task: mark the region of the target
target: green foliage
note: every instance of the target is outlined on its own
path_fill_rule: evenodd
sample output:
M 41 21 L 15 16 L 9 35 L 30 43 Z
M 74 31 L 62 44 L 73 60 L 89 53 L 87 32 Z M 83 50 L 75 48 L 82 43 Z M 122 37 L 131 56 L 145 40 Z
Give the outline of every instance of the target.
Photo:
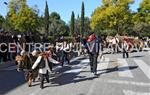
M 84 17 L 84 36 L 88 36 L 87 35 L 91 30 L 91 26 L 90 25 L 91 21 L 89 17 Z M 79 16 L 75 19 L 74 28 L 75 26 L 74 31 L 74 35 L 76 36 L 80 34 L 81 26 L 81 18 Z
M 133 18 L 134 24 L 137 24 L 141 22 L 144 22 L 150 25 L 150 0 L 142 0 L 144 1 L 140 4 L 140 8 L 139 8 L 137 13 L 134 14 Z
M 130 28 L 132 26 L 132 22 L 130 22 L 132 17 L 132 15 L 129 9 L 129 4 L 134 2 L 131 0 L 120 0 L 116 1 L 115 6 L 112 0 L 103 0 L 103 4 L 102 6 L 97 8 L 92 15 L 91 22 L 91 27 L 93 31 L 97 30 L 98 31 L 99 29 L 99 32 L 105 30 L 113 30 L 117 31 L 117 33 L 121 34 L 125 31 L 127 32 L 128 29 L 126 28 Z
M 109 30 L 105 29 L 107 30 L 95 31 L 95 34 L 99 35 L 108 36 L 114 36 L 118 33 L 114 30 L 111 30 L 107 29 Z
M 38 16 L 37 19 L 37 25 L 38 23 L 37 31 L 39 31 L 41 33 L 45 33 L 45 29 L 44 18 L 43 16 Z
M 28 7 L 26 3 L 26 0 L 11 0 L 9 4 L 9 11 L 8 16 L 10 24 L 12 25 L 14 30 L 22 32 L 33 31 L 37 30 L 36 29 L 37 23 L 37 15 L 38 17 L 37 13 L 38 14 L 36 10 L 33 9 Z
M 81 15 L 81 26 L 80 33 L 83 37 L 84 35 L 84 31 L 85 33 L 84 28 L 85 30 L 84 23 L 84 14 L 85 16 L 84 10 L 85 10 L 84 6 L 84 2 L 82 2 Z
M 150 36 L 150 31 L 149 33 L 150 27 L 150 0 L 143 0 L 143 2 L 141 2 L 140 7 L 141 8 L 139 8 L 137 13 L 133 14 L 133 19 L 132 19 L 134 23 L 134 28 L 133 29 L 138 36 L 140 35 L 141 36 Z
M 50 42 L 54 42 L 55 40 L 54 36 L 48 36 L 48 39 Z
M 145 23 L 141 22 L 143 23 L 138 23 L 138 24 L 134 26 L 133 30 L 134 30 L 136 35 L 139 36 L 149 36 L 150 38 L 150 25 L 149 25 L 146 23 Z
M 85 17 L 84 20 L 84 28 L 85 26 L 84 31 L 84 36 L 87 36 L 90 31 L 91 33 L 91 29 L 90 25 L 91 21 L 89 17 Z
M 44 22 L 45 28 L 45 32 L 48 37 L 49 27 L 49 13 L 47 1 L 46 0 L 45 13 Z
M 73 37 L 71 37 L 65 36 L 64 39 L 68 42 L 73 42 Z
M 50 24 L 49 22 L 49 30 L 50 28 L 49 32 L 50 30 L 50 35 L 55 37 L 56 39 L 56 36 L 63 35 L 64 36 L 68 36 L 69 30 L 69 26 L 67 25 L 66 24 L 62 19 L 61 21 L 60 15 L 58 13 L 54 12 L 52 12 L 49 18 L 51 18 L 49 20 Z
M 61 19 L 59 14 L 56 12 L 52 12 L 50 16 L 50 18 L 60 20 Z
M 0 29 L 4 28 L 3 27 L 4 22 L 5 24 L 5 18 L 4 20 L 3 16 L 0 15 Z
M 74 31 L 75 33 L 75 16 L 73 11 L 71 17 L 70 30 L 70 36 L 74 37 L 73 36 L 75 35 Z
M 74 12 L 72 12 L 71 20 L 68 26 L 61 18 L 61 16 L 56 12 L 52 12 L 50 15 L 49 13 L 47 1 L 46 2 L 45 11 L 44 16 L 38 16 L 38 11 L 37 7 L 35 8 L 31 8 L 26 4 L 26 0 L 10 0 L 8 7 L 9 7 L 9 11 L 5 19 L 1 16 L 0 17 L 0 29 L 2 28 L 7 31 L 12 30 L 21 32 L 34 31 L 39 31 L 42 33 L 46 33 L 44 34 L 48 36 L 50 35 L 49 39 L 52 40 L 56 39 L 57 36 L 76 36 L 78 35 L 87 36 L 88 33 L 92 31 L 99 35 L 111 35 L 128 33 L 130 35 L 136 35 L 134 34 L 145 36 L 150 34 L 149 32 L 150 28 L 150 0 L 143 0 L 139 7 L 138 12 L 132 13 L 130 9 L 129 8 L 129 4 L 133 4 L 134 0 L 102 0 L 102 6 L 99 7 L 95 9 L 92 15 L 91 19 L 87 17 L 85 17 L 85 13 L 84 2 L 82 2 L 81 13 L 81 17 L 78 16 L 76 19 L 75 16 Z M 72 38 L 66 38 L 70 40 Z

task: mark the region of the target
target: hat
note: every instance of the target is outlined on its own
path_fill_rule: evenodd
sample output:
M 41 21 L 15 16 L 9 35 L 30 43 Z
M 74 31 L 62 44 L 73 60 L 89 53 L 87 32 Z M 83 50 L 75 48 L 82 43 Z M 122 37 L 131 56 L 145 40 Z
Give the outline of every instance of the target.
M 38 53 L 37 52 L 35 49 L 32 53 L 33 57 L 34 56 Z
M 87 38 L 87 42 L 89 42 L 93 41 L 96 37 L 97 36 L 93 34 L 91 35 Z

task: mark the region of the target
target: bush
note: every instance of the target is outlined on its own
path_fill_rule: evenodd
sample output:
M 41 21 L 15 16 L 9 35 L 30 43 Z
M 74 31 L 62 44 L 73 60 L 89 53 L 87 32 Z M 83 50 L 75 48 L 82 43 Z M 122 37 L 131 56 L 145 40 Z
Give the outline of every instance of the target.
M 68 42 L 72 42 L 73 41 L 73 37 L 67 36 L 63 38 Z
M 54 36 L 48 36 L 48 40 L 52 43 L 55 41 Z

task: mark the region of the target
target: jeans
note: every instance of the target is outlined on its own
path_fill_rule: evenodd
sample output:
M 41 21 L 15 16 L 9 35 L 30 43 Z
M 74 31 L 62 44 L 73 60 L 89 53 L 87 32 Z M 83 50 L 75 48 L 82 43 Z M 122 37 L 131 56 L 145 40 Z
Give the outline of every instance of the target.
M 67 53 L 66 52 L 62 50 L 61 53 L 61 62 L 63 67 L 64 62 L 67 61 L 69 65 L 70 62 L 67 56 Z
M 125 54 L 128 59 L 129 55 L 127 51 L 126 52 L 125 48 L 123 48 L 123 58 L 125 58 Z
M 97 73 L 97 62 L 98 54 L 89 54 L 90 63 L 91 71 L 91 72 L 96 73 Z
M 40 74 L 42 73 L 39 74 L 40 78 L 40 83 L 41 81 L 40 88 L 43 88 L 44 84 L 44 82 L 45 78 L 48 83 L 49 83 L 49 77 L 48 72 L 45 74 Z

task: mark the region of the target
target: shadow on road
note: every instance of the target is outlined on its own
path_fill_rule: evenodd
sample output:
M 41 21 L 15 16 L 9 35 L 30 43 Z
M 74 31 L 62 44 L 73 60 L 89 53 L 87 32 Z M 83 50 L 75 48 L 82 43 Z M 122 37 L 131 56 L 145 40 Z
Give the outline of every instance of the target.
M 110 68 L 99 70 L 97 70 L 97 72 L 101 71 L 105 71 L 101 73 L 96 74 L 99 76 L 103 74 L 115 72 L 121 71 L 125 71 L 131 69 L 129 70 L 137 69 L 139 67 L 137 66 L 130 66 L 122 67 L 118 68 L 118 66 L 114 66 L 116 67 Z M 81 71 L 84 72 L 91 72 L 89 71 Z
M 86 78 L 86 76 L 77 76 L 81 73 L 80 72 L 74 73 L 75 72 L 64 73 L 67 71 L 72 70 L 72 67 L 81 63 L 79 62 L 83 60 L 87 58 L 79 58 L 79 59 L 72 62 L 68 65 L 66 65 L 59 69 L 55 71 L 57 73 L 55 74 L 50 75 L 50 85 L 46 86 L 43 87 L 45 88 L 50 87 L 54 87 L 62 85 L 66 85 L 66 84 L 78 82 L 88 80 L 92 80 L 93 78 L 94 77 L 90 78 Z M 41 84 L 39 82 L 37 83 L 33 83 L 33 85 L 31 86 L 36 86 Z M 87 63 L 82 63 L 85 64 Z
M 24 84 L 25 83 L 24 74 L 21 72 L 17 72 L 16 70 L 12 70 L 8 71 L 4 70 L 6 71 L 0 71 L 0 95 L 4 95 L 14 89 Z
M 98 71 L 102 71 L 106 70 L 106 72 L 100 73 L 97 75 L 102 75 L 102 74 L 114 72 L 119 71 L 125 71 L 130 69 L 131 70 L 138 68 L 138 66 L 129 66 L 117 68 L 119 67 L 117 66 L 113 68 L 111 68 L 100 70 Z
M 143 57 L 145 56 L 133 56 L 130 58 L 138 58 Z
M 69 73 L 64 73 L 63 74 L 64 70 L 61 75 L 58 76 L 51 79 L 51 85 L 45 87 L 51 87 L 55 86 L 66 85 L 71 83 L 75 83 L 89 80 L 92 80 L 99 77 L 99 76 L 103 74 L 110 73 L 118 71 L 125 71 L 130 69 L 131 70 L 138 68 L 138 66 L 130 66 L 122 67 L 118 68 L 117 66 L 115 67 L 106 69 L 98 70 L 99 71 L 105 71 L 101 73 L 96 74 L 98 75 L 96 76 L 89 77 L 85 76 L 80 76 L 78 75 L 82 72 L 91 72 L 89 71 L 83 71 L 75 73 L 76 72 L 72 73 L 73 72 Z M 68 68 L 68 70 L 70 69 L 72 68 Z M 66 66 L 65 68 L 67 68 Z M 65 70 L 66 72 L 66 69 Z

